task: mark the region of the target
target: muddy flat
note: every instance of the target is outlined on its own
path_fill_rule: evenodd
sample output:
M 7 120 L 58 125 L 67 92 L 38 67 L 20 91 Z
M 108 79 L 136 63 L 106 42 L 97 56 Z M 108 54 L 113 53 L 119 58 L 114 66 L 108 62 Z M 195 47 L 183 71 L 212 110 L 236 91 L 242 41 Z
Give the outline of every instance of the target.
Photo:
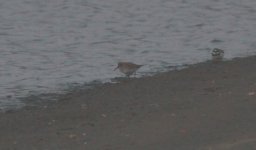
M 88 90 L 79 90 L 63 95 L 57 103 L 47 105 L 34 107 L 28 107 L 15 111 L 8 112 L 0 114 L 0 150 L 171 150 L 256 150 L 256 57 L 241 58 L 223 62 L 217 63 L 208 62 L 192 65 L 185 69 L 163 73 L 150 77 L 123 79 L 118 84 L 104 84 Z

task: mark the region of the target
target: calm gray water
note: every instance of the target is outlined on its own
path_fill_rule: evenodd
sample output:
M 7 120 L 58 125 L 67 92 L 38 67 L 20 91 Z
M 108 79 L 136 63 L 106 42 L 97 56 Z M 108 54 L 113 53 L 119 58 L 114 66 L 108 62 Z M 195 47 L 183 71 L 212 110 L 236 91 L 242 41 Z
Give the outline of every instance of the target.
M 228 59 L 255 54 L 256 44 L 256 0 L 145 0 L 23 0 L 9 0 L 0 2 L 0 109 L 23 106 L 22 97 L 45 93 L 57 93 L 67 89 L 71 85 L 79 85 L 96 80 L 107 82 L 111 78 L 121 76 L 119 72 L 112 71 L 118 61 L 129 61 L 146 65 L 138 71 L 139 76 L 146 75 L 156 72 L 164 71 L 166 67 L 201 62 L 210 59 L 210 50 L 215 47 L 227 50 L 224 56 Z

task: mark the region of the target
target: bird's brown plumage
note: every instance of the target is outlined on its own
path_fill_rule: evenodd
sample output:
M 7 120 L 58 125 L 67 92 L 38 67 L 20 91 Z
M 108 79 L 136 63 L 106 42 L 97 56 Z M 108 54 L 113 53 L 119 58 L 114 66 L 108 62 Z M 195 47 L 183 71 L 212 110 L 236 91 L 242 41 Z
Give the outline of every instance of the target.
M 114 70 L 119 69 L 119 71 L 123 73 L 128 77 L 130 77 L 130 75 L 134 74 L 142 65 L 135 64 L 130 62 L 119 62 L 118 65 Z

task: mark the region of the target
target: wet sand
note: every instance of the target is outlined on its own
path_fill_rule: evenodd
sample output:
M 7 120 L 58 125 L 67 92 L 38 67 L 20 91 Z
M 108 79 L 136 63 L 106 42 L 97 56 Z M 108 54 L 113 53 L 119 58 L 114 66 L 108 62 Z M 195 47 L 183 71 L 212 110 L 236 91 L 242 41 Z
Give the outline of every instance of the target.
M 256 149 L 256 56 L 253 57 L 234 59 L 235 60 L 218 63 L 207 62 L 194 65 L 182 70 L 163 73 L 158 74 L 152 77 L 148 77 L 128 79 L 122 79 L 118 84 L 107 84 L 101 85 L 89 90 L 78 90 L 63 96 L 57 103 L 36 107 L 27 107 L 23 109 L 0 114 L 0 149 L 3 150 L 171 150 L 252 150 Z

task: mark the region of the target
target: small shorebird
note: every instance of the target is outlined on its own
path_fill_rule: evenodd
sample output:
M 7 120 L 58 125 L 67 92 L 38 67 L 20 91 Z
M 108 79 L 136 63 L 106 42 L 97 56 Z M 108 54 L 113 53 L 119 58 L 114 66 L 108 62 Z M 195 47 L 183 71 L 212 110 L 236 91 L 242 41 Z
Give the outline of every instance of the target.
M 212 54 L 212 60 L 215 61 L 221 61 L 223 59 L 224 55 L 224 50 L 218 49 L 219 48 L 214 48 L 211 54 Z
M 144 65 L 140 65 L 129 62 L 119 62 L 118 65 L 114 70 L 115 71 L 116 69 L 120 69 L 118 70 L 123 73 L 128 77 L 133 74 L 136 73 L 137 70 L 142 66 Z

